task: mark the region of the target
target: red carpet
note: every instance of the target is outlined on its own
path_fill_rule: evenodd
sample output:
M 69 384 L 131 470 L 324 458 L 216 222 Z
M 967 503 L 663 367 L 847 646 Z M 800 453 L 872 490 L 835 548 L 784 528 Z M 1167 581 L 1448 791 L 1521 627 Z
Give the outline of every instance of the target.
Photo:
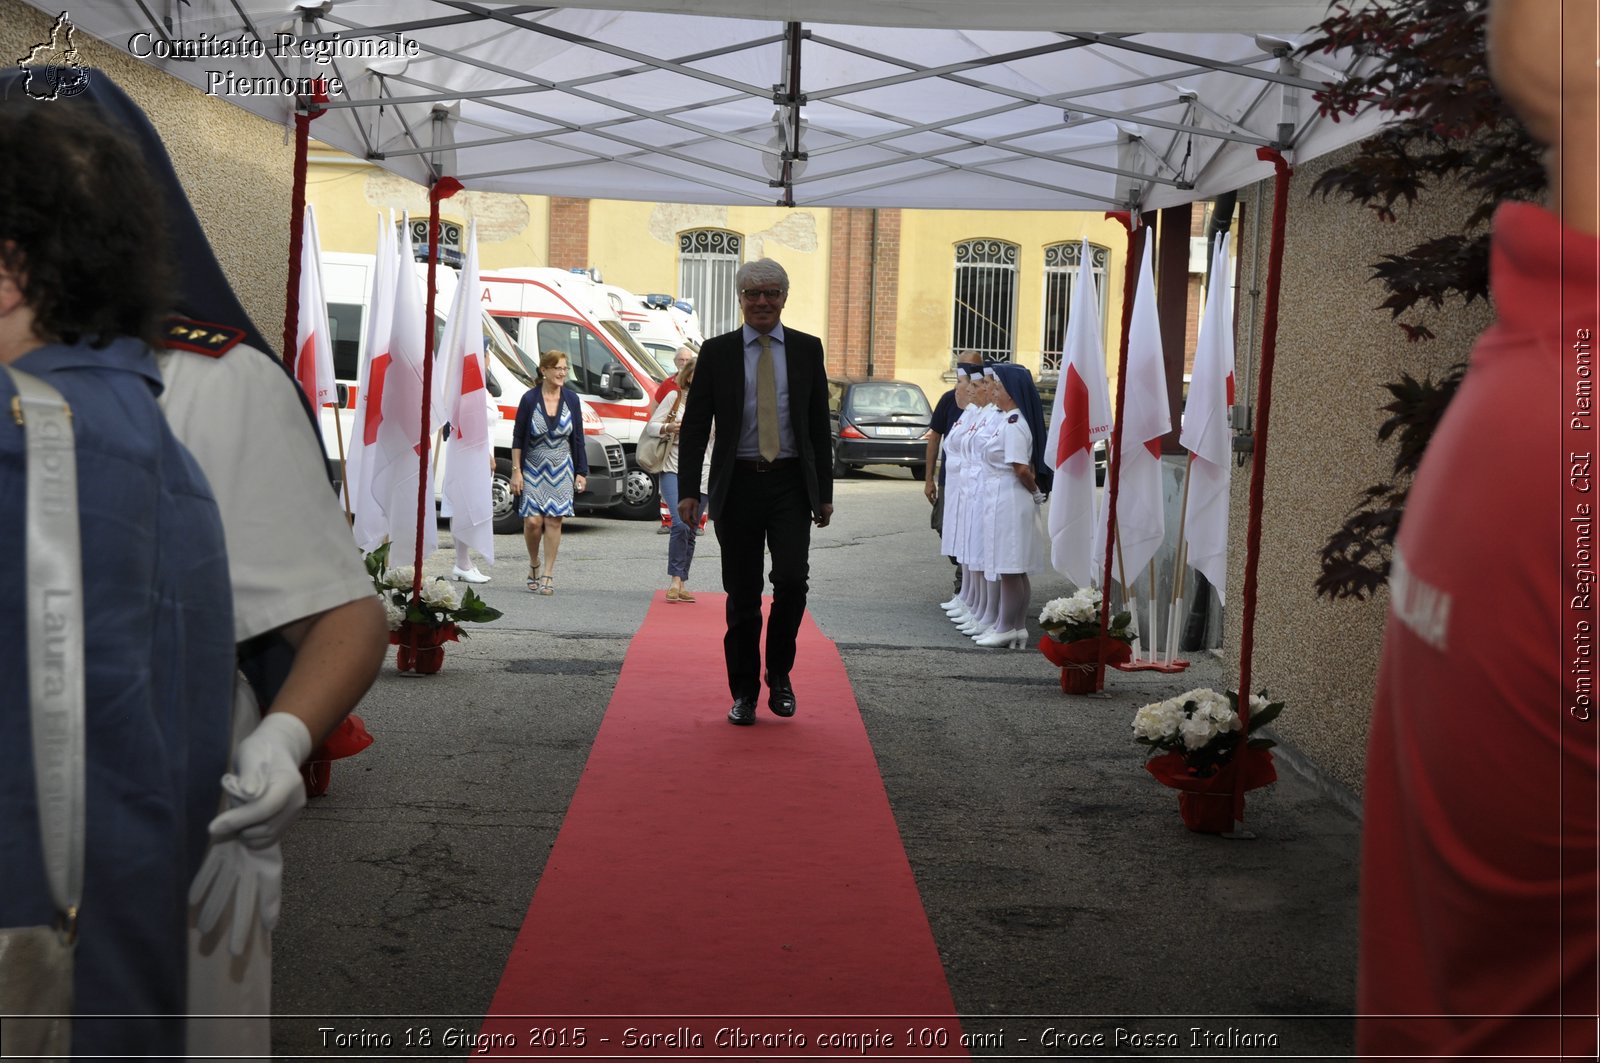
M 613 698 L 509 960 L 483 1031 L 516 1039 L 488 1053 L 657 1056 L 963 1055 L 953 1002 L 856 703 L 838 652 L 806 616 L 792 679 L 799 705 L 796 717 L 779 720 L 762 701 L 754 727 L 731 726 L 723 659 L 724 595 L 700 592 L 692 605 L 667 604 L 659 592 L 627 655 Z

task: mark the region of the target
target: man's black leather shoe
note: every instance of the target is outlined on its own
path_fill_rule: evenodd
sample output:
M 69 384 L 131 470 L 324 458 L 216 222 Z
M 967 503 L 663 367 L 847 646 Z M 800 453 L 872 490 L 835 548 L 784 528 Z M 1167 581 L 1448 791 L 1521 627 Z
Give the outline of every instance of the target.
M 768 680 L 769 694 L 769 706 L 774 715 L 784 718 L 792 717 L 796 710 L 796 700 L 794 692 L 788 678 Z
M 728 714 L 729 722 L 736 725 L 754 725 L 756 714 L 756 702 L 754 698 L 740 697 L 735 700 Z

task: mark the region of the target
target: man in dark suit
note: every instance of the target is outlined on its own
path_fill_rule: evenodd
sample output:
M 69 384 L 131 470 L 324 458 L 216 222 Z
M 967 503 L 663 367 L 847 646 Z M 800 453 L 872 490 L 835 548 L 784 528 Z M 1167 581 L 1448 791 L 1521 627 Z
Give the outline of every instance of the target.
M 832 458 L 824 352 L 820 339 L 780 325 L 790 283 L 782 265 L 766 258 L 740 267 L 736 280 L 744 321 L 742 328 L 705 341 L 681 422 L 679 459 L 680 517 L 693 527 L 700 519 L 701 471 L 712 426 L 716 429 L 710 460 L 709 507 L 721 549 L 727 625 L 723 648 L 733 705 L 727 717 L 736 725 L 754 724 L 759 686 L 763 549 L 771 550 L 773 600 L 766 635 L 765 658 L 770 708 L 776 716 L 791 717 L 797 705 L 789 677 L 808 590 L 810 526 L 827 527 L 832 515 Z

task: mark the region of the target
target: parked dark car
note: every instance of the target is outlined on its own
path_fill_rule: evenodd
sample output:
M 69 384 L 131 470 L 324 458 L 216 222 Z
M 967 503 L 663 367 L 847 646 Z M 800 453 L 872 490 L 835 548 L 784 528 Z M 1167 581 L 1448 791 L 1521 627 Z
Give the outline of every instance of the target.
M 905 381 L 841 377 L 829 380 L 829 407 L 834 450 L 833 475 L 844 478 L 865 464 L 888 464 L 908 467 L 915 481 L 925 478 L 927 437 L 933 410 L 919 386 Z

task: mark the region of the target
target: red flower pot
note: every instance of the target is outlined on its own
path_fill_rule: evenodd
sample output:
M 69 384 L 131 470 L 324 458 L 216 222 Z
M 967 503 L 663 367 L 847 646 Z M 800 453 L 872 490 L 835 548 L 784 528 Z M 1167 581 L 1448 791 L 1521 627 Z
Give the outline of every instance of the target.
M 1180 816 L 1185 826 L 1193 832 L 1220 834 L 1230 832 L 1233 827 L 1233 793 L 1199 793 L 1179 792 L 1178 799 Z
M 1046 634 L 1039 641 L 1038 648 L 1047 659 L 1061 668 L 1061 687 L 1065 694 L 1090 694 L 1101 688 L 1096 683 L 1101 641 L 1105 641 L 1105 664 L 1110 665 L 1125 662 L 1131 658 L 1131 645 L 1118 639 L 1097 637 L 1062 643 Z
M 1276 773 L 1271 751 L 1246 749 L 1240 751 L 1233 760 L 1211 775 L 1202 777 L 1190 772 L 1181 753 L 1171 752 L 1152 758 L 1145 763 L 1146 770 L 1164 785 L 1179 790 L 1179 811 L 1184 823 L 1190 830 L 1203 833 L 1224 833 L 1230 831 L 1235 820 L 1243 820 L 1243 799 L 1241 794 L 1235 804 L 1235 772 L 1242 770 L 1244 774 L 1244 792 L 1276 782 Z
M 300 768 L 308 797 L 314 797 L 323 796 L 327 791 L 331 781 L 331 761 L 323 759 L 312 759 Z
M 443 642 L 458 640 L 457 627 L 451 623 L 435 626 L 403 621 L 399 629 L 390 633 L 390 642 L 397 646 L 396 667 L 401 673 L 423 675 L 438 673 L 444 662 Z

